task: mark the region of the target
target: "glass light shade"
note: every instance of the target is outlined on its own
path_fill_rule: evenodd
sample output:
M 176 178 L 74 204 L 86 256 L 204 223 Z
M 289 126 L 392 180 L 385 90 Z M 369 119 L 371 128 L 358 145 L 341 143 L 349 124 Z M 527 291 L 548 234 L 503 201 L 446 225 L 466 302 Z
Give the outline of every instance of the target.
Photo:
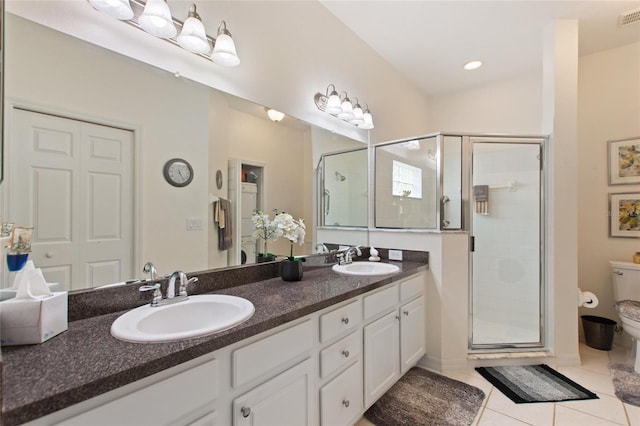
M 128 0 L 89 0 L 90 4 L 96 9 L 101 12 L 105 13 L 110 16 L 117 19 L 122 20 L 128 20 L 134 17 L 134 13 Z
M 201 20 L 193 16 L 189 16 L 184 23 L 180 34 L 177 38 L 178 44 L 183 48 L 194 53 L 207 54 L 210 50 L 210 46 L 206 36 L 205 30 Z
M 279 111 L 272 109 L 267 109 L 267 114 L 270 119 L 275 122 L 279 122 L 280 121 L 284 118 L 285 114 Z
M 237 66 L 241 62 L 237 55 L 235 45 L 230 35 L 223 33 L 219 33 L 216 39 L 211 57 L 213 61 L 221 65 L 231 67 Z
M 364 114 L 362 109 L 359 104 L 355 104 L 357 105 L 353 108 L 353 116 L 350 121 L 351 124 L 355 125 L 359 125 L 364 123 Z
M 177 34 L 177 30 L 173 22 L 169 7 L 165 0 L 148 0 L 146 4 L 143 12 L 139 19 L 140 26 L 147 32 L 157 37 L 165 38 L 169 38 L 173 37 Z
M 345 98 L 341 105 L 342 110 L 337 116 L 341 119 L 345 120 L 349 120 L 353 118 L 353 107 L 351 103 L 348 98 Z
M 368 110 L 363 114 L 363 120 L 364 120 L 363 124 L 358 125 L 359 128 L 368 130 L 369 129 L 373 129 L 374 127 L 373 123 L 372 116 Z
M 336 115 L 342 111 L 340 99 L 337 92 L 334 90 L 330 95 L 327 100 L 325 111 L 326 112 L 333 115 Z

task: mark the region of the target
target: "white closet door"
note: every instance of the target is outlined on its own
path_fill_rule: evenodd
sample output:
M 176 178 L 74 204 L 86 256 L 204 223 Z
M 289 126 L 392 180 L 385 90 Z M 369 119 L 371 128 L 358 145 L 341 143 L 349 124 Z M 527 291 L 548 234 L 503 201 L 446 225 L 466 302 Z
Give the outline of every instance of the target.
M 59 282 L 62 288 L 69 290 L 116 282 L 132 277 L 133 233 L 133 132 L 39 113 L 15 109 L 11 135 L 9 209 L 10 219 L 18 225 L 34 226 L 33 251 L 30 256 L 36 266 L 41 268 L 48 282 Z

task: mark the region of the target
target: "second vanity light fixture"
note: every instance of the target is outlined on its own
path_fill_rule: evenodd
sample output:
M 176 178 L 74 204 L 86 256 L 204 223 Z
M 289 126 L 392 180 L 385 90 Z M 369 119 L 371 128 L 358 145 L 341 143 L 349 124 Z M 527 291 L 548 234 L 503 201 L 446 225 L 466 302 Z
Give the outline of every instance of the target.
M 240 62 L 231 34 L 227 29 L 225 21 L 221 21 L 215 39 L 207 35 L 200 17 L 196 10 L 196 5 L 192 4 L 189 10 L 187 18 L 184 23 L 173 18 L 166 0 L 147 0 L 146 3 L 140 0 L 87 0 L 95 9 L 117 19 L 124 21 L 157 37 L 162 38 L 191 52 L 201 56 L 223 66 L 230 67 L 237 66 Z
M 340 95 L 333 84 L 329 84 L 326 90 L 325 94 L 317 93 L 314 96 L 314 101 L 318 109 L 334 116 L 362 129 L 374 129 L 372 115 L 366 105 L 364 111 L 356 97 L 354 104 L 349 98 L 346 92 L 341 92 Z

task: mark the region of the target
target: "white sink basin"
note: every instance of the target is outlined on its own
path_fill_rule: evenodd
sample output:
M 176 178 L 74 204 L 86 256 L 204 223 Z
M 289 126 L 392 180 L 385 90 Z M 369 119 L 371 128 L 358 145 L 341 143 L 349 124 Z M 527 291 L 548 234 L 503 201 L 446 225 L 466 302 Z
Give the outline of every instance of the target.
M 333 265 L 332 269 L 336 272 L 349 275 L 370 276 L 386 275 L 395 273 L 399 271 L 399 267 L 393 264 L 372 262 L 363 261 L 361 262 L 355 262 L 344 265 Z
M 238 325 L 251 317 L 254 312 L 254 305 L 248 300 L 240 297 L 215 294 L 217 295 L 201 295 L 189 296 L 188 300 L 169 305 L 154 307 L 147 305 L 136 308 L 118 317 L 111 326 L 111 334 L 116 338 L 127 341 L 140 343 L 167 342 L 199 337 L 228 329 Z

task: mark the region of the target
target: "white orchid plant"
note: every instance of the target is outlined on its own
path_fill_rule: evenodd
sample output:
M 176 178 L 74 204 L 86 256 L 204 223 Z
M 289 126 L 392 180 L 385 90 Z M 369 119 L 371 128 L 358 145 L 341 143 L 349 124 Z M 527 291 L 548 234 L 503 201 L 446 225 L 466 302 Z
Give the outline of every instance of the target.
M 252 220 L 254 227 L 254 237 L 264 240 L 264 255 L 269 256 L 267 249 L 267 241 L 275 241 L 280 237 L 284 237 L 290 241 L 290 253 L 288 257 L 289 260 L 295 260 L 293 253 L 293 244 L 297 243 L 301 246 L 304 242 L 306 227 L 302 219 L 295 219 L 289 214 L 285 212 L 278 213 L 277 210 L 274 210 L 274 219 L 270 220 L 269 215 L 257 210 L 252 213 Z

